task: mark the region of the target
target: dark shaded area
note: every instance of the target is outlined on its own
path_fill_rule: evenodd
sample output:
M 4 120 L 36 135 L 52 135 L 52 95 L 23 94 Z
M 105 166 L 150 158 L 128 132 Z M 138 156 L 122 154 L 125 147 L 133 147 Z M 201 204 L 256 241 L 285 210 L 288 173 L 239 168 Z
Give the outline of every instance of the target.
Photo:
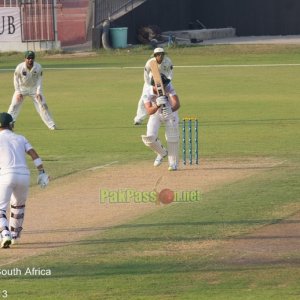
M 184 0 L 167 0 L 163 1 L 159 0 L 148 0 L 133 11 L 112 23 L 112 27 L 128 27 L 128 43 L 137 43 L 137 32 L 140 26 L 154 25 L 158 25 L 162 31 L 177 30 L 198 29 L 202 28 L 197 20 L 207 28 L 217 28 L 232 27 L 236 29 L 237 36 L 243 36 L 280 35 L 287 35 L 300 34 L 300 20 L 299 16 L 300 10 L 300 1 L 294 0 L 251 0 L 246 1 L 234 0 Z

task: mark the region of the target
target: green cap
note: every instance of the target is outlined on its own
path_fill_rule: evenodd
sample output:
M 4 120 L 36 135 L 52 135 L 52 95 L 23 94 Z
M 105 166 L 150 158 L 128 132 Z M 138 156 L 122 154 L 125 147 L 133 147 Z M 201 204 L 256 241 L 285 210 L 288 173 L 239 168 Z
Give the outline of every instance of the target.
M 33 51 L 29 50 L 25 52 L 25 58 L 30 58 L 35 59 L 35 53 Z
M 0 114 L 0 128 L 3 128 L 11 126 L 13 122 L 13 119 L 11 115 L 5 112 L 1 113 Z

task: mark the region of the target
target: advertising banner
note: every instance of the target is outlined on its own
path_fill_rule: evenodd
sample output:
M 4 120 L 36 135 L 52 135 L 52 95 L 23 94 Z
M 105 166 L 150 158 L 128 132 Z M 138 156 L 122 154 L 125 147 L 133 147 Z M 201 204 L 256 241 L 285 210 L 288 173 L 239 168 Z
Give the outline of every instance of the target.
M 21 28 L 20 11 L 18 7 L 8 8 L 2 8 L 1 6 L 0 11 L 0 43 L 3 42 L 16 42 L 21 41 Z

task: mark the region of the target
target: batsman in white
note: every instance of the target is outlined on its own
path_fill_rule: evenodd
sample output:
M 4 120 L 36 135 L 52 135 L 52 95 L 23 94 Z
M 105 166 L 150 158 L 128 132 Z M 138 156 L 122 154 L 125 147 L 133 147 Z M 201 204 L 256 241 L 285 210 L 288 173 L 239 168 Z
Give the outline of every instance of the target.
M 18 135 L 13 132 L 14 121 L 10 114 L 4 112 L 0 114 L 0 226 L 1 248 L 9 248 L 10 244 L 16 243 L 20 235 L 24 218 L 25 206 L 29 188 L 30 180 L 30 172 L 27 166 L 26 159 L 26 153 L 30 156 L 39 173 L 37 182 L 43 189 L 49 184 L 49 177 L 44 170 L 42 160 L 24 136 Z M 10 204 L 10 220 L 7 219 L 7 211 Z
M 16 68 L 14 74 L 14 87 L 15 91 L 12 98 L 11 104 L 7 112 L 12 115 L 15 122 L 19 114 L 25 97 L 28 96 L 32 98 L 35 107 L 38 113 L 43 121 L 50 130 L 55 130 L 56 126 L 54 121 L 50 113 L 47 105 L 46 100 L 43 94 L 42 86 L 43 72 L 41 65 L 35 62 L 35 53 L 32 51 L 25 51 L 25 61 L 19 64 Z
M 159 70 L 160 70 L 160 73 L 165 75 L 170 81 L 173 79 L 173 65 L 171 59 L 165 55 L 165 52 L 163 48 L 155 48 L 153 53 L 153 57 L 148 60 L 145 65 L 144 72 L 144 83 L 143 90 L 144 92 L 144 90 L 147 85 L 151 85 L 151 77 L 152 77 L 150 65 L 150 61 L 155 60 L 157 61 Z M 140 125 L 147 116 L 147 112 L 144 105 L 143 97 L 143 91 L 138 104 L 136 115 L 134 119 L 134 125 Z
M 143 93 L 143 101 L 147 112 L 150 116 L 147 125 L 147 131 L 146 135 L 142 135 L 142 139 L 145 145 L 152 149 L 157 155 L 154 164 L 155 167 L 159 166 L 163 161 L 164 157 L 168 156 L 168 162 L 169 164 L 168 171 L 176 171 L 178 167 L 179 155 L 179 121 L 178 110 L 180 107 L 179 99 L 169 79 L 167 79 L 162 73 L 161 75 L 166 95 L 164 96 L 158 96 L 156 87 L 152 78 L 151 85 L 144 88 Z M 158 137 L 159 130 L 161 123 L 165 123 L 165 136 L 167 143 L 167 149 L 162 145 Z

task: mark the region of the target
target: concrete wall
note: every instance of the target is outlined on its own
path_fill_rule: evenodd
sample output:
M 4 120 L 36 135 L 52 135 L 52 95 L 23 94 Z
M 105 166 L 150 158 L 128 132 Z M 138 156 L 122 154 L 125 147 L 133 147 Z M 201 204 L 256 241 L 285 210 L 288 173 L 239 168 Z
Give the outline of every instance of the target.
M 4 52 L 15 51 L 22 52 L 27 50 L 42 51 L 57 49 L 61 49 L 61 45 L 59 41 L 55 42 L 56 41 L 42 41 L 40 42 L 2 42 L 0 46 L 0 52 Z

